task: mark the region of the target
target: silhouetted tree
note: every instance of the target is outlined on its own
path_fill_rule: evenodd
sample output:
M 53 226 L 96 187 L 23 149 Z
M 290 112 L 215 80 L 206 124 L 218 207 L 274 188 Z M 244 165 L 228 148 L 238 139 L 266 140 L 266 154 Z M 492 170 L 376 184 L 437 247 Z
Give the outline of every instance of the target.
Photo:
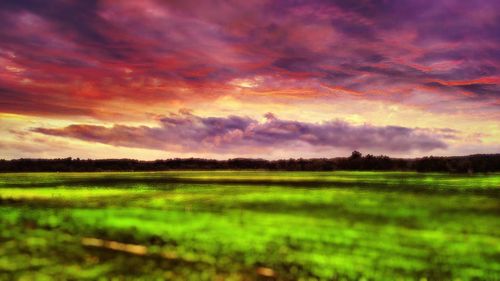
M 177 158 L 172 159 L 149 161 L 143 161 L 128 159 L 105 159 L 101 160 L 64 158 L 54 159 L 28 159 L 0 160 L 0 172 L 79 172 L 102 171 L 150 171 L 173 170 L 210 170 L 233 169 L 237 170 L 250 169 L 304 171 L 360 170 L 412 170 L 424 172 L 479 173 L 496 172 L 500 171 L 500 154 L 488 154 L 453 157 L 426 157 L 414 159 L 397 159 L 382 155 L 376 156 L 369 154 L 363 157 L 360 152 L 354 151 L 348 158 L 287 159 L 273 160 L 237 158 L 226 160 L 202 159 L 195 158 L 181 159 Z
M 355 152 L 354 150 L 349 158 L 349 160 L 354 160 L 358 159 L 362 157 L 362 153 L 359 153 L 361 152 L 355 150 Z

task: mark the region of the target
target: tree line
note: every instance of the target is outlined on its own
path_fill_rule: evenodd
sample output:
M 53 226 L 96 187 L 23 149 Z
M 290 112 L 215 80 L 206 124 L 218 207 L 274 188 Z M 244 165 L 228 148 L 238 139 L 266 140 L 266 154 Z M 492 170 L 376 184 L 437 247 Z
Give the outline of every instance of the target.
M 322 171 L 345 170 L 374 171 L 407 171 L 430 172 L 473 173 L 500 172 L 500 154 L 481 154 L 465 156 L 443 157 L 436 157 L 432 156 L 412 159 L 392 158 L 383 155 L 377 156 L 368 154 L 364 156 L 359 151 L 354 151 L 350 157 L 304 159 L 290 159 L 272 160 L 240 158 L 221 160 L 194 158 L 182 158 L 148 161 L 143 161 L 131 159 L 81 159 L 77 158 L 0 160 L 0 172 L 83 172 L 106 171 L 151 171 L 174 170 L 246 170 L 250 169 L 269 170 L 304 171 Z

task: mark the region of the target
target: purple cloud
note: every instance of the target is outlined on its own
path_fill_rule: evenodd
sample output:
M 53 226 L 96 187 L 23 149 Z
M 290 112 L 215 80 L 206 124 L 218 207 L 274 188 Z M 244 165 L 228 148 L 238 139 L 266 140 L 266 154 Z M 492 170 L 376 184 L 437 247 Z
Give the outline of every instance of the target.
M 399 96 L 437 80 L 448 82 L 496 78 L 500 76 L 500 33 L 499 0 L 462 1 L 450 0 L 442 1 L 420 0 L 398 1 L 389 0 L 347 1 L 343 0 L 281 1 L 258 0 L 240 1 L 115 1 L 89 1 L 55 0 L 51 2 L 31 0 L 0 0 L 0 62 L 9 65 L 9 69 L 0 69 L 0 83 L 5 91 L 16 93 L 16 98 L 4 94 L 0 95 L 0 110 L 12 112 L 35 111 L 38 100 L 45 100 L 47 111 L 61 111 L 61 115 L 71 115 L 73 111 L 64 110 L 80 104 L 99 107 L 81 100 L 130 99 L 136 101 L 166 100 L 178 98 L 179 92 L 190 90 L 182 99 L 201 98 L 213 88 L 225 95 L 234 90 L 230 85 L 231 81 L 259 76 L 265 78 L 256 90 L 271 93 L 277 83 L 281 89 L 295 88 L 298 83 L 319 92 L 332 93 L 322 86 L 372 94 L 372 98 L 393 99 L 382 94 L 390 93 Z M 491 85 L 480 85 L 450 88 L 455 92 L 498 103 L 498 80 Z M 12 99 L 23 100 L 23 105 L 32 109 L 10 106 Z M 89 108 L 84 115 L 94 115 L 96 110 Z M 446 93 L 447 89 L 434 87 L 435 91 Z M 82 84 L 88 86 L 88 91 L 82 91 Z M 478 101 L 467 98 L 464 103 Z
M 392 152 L 429 151 L 435 149 L 444 149 L 448 145 L 443 141 L 456 132 L 452 130 L 441 129 L 437 130 L 391 126 L 352 125 L 342 121 L 332 121 L 320 123 L 312 123 L 279 119 L 271 113 L 266 114 L 266 121 L 262 122 L 246 117 L 235 116 L 221 117 L 201 117 L 184 112 L 177 114 L 173 114 L 160 120 L 158 127 L 116 125 L 109 127 L 90 125 L 72 125 L 62 128 L 35 128 L 31 131 L 43 134 L 77 139 L 92 142 L 102 143 L 116 146 L 135 147 L 171 151 L 211 151 L 221 153 L 229 153 L 241 151 L 245 149 L 265 149 L 272 148 L 285 149 L 306 145 L 327 151 L 333 148 L 364 149 L 373 149 Z M 447 132 L 445 137 L 442 132 Z

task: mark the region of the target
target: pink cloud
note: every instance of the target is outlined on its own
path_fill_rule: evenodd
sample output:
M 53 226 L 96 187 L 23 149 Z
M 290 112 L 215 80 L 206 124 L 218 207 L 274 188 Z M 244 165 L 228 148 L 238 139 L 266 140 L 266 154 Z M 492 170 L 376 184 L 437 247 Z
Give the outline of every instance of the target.
M 161 119 L 158 127 L 115 125 L 111 127 L 75 124 L 62 128 L 36 128 L 31 131 L 43 134 L 78 139 L 90 142 L 109 144 L 115 146 L 136 147 L 170 151 L 180 151 L 232 153 L 249 148 L 254 150 L 260 148 L 264 149 L 271 147 L 278 149 L 291 149 L 295 146 L 308 145 L 312 147 L 322 147 L 327 151 L 332 148 L 365 149 L 375 149 L 381 151 L 408 152 L 413 151 L 431 151 L 435 149 L 443 149 L 447 147 L 445 140 L 454 137 L 457 132 L 453 130 L 434 130 L 416 129 L 394 126 L 376 126 L 364 125 L 358 126 L 340 121 L 333 121 L 321 123 L 312 123 L 279 119 L 269 112 L 266 116 L 267 121 L 261 122 L 247 117 L 231 116 L 222 118 L 208 117 L 201 117 L 184 112 L 179 114 L 172 114 Z

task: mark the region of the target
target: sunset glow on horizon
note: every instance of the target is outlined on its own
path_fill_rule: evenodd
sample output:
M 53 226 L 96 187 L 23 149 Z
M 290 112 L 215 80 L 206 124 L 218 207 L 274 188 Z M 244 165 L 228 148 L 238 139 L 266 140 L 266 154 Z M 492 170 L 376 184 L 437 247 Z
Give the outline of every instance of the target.
M 274 1 L 260 0 L 238 1 L 109 1 L 66 1 L 6 0 L 0 4 L 0 159 L 77 157 L 84 158 L 122 158 L 155 159 L 181 157 L 225 158 L 244 157 L 274 159 L 348 156 L 352 150 L 398 157 L 416 157 L 428 155 L 462 155 L 500 152 L 500 1 L 491 0 L 469 1 L 444 0 L 375 1 Z

